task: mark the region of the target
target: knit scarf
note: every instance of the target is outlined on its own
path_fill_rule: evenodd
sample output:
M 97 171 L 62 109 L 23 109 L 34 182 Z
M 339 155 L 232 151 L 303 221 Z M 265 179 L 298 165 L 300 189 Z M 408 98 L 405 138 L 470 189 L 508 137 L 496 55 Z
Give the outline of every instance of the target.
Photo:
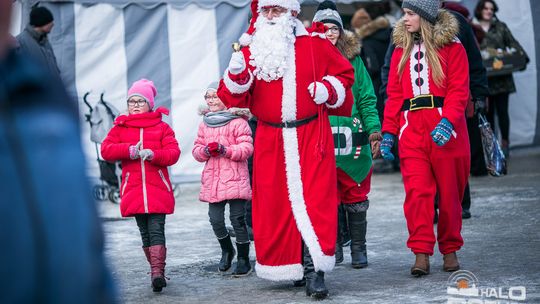
M 232 120 L 241 117 L 239 116 L 231 113 L 227 111 L 219 111 L 215 112 L 209 112 L 204 115 L 203 118 L 204 123 L 209 127 L 213 128 L 220 127 L 226 125 Z

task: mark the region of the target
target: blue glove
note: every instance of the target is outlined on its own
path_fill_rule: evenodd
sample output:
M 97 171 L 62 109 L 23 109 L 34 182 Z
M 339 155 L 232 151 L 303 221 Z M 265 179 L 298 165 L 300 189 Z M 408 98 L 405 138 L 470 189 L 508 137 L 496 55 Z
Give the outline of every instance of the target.
M 442 146 L 446 144 L 450 139 L 453 131 L 453 127 L 451 123 L 445 118 L 442 118 L 441 120 L 435 128 L 431 133 L 432 138 L 435 143 L 439 146 Z
M 384 132 L 382 141 L 380 147 L 380 151 L 383 158 L 384 159 L 390 161 L 394 160 L 395 158 L 391 150 L 393 146 L 395 140 L 395 136 L 391 134 L 387 133 L 385 133 Z

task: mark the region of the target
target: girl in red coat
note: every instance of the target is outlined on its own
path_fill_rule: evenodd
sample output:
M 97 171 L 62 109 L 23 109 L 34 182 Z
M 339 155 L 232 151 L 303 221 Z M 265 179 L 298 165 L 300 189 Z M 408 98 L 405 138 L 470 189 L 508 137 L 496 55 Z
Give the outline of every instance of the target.
M 142 79 L 135 82 L 129 90 L 127 99 L 128 115 L 121 115 L 115 120 L 115 124 L 102 144 L 101 151 L 103 158 L 108 161 L 122 161 L 122 182 L 120 190 L 121 200 L 120 208 L 122 216 L 126 217 L 131 216 L 135 217 L 142 238 L 143 250 L 151 267 L 151 279 L 154 292 L 160 292 L 166 285 L 164 272 L 166 253 L 164 228 L 165 222 L 165 214 L 173 214 L 175 201 L 167 167 L 176 163 L 180 155 L 180 150 L 174 132 L 168 124 L 162 121 L 162 114 L 168 115 L 168 110 L 164 108 L 159 108 L 154 111 L 154 98 L 158 94 L 152 81 Z
M 439 0 L 405 0 L 402 5 L 405 15 L 395 27 L 393 34 L 393 40 L 396 48 L 392 56 L 387 92 L 388 100 L 385 108 L 381 152 L 385 159 L 392 160 L 391 148 L 394 141 L 398 139 L 401 169 L 406 193 L 404 209 L 409 235 L 407 245 L 416 256 L 416 261 L 411 270 L 412 275 L 419 276 L 428 274 L 430 270 L 429 262 L 436 240 L 433 227 L 434 210 L 433 205 L 436 193 L 440 195 L 439 206 L 440 210 L 437 231 L 438 246 L 444 260 L 443 269 L 448 272 L 460 269 L 456 253 L 464 243 L 461 234 L 461 202 L 467 181 L 470 164 L 469 142 L 464 112 L 469 96 L 468 62 L 464 48 L 456 37 L 459 30 L 457 21 L 450 13 L 439 9 Z

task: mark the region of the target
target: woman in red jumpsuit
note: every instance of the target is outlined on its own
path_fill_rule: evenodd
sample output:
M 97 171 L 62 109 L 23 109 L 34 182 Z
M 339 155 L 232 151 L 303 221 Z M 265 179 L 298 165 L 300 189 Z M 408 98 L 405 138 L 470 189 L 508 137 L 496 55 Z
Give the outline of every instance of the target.
M 465 50 L 456 36 L 459 30 L 458 22 L 450 13 L 439 9 L 439 1 L 429 0 L 405 0 L 402 6 L 405 14 L 395 27 L 393 34 L 393 42 L 397 46 L 392 56 L 387 92 L 388 100 L 385 108 L 381 152 L 385 159 L 392 160 L 391 148 L 394 141 L 398 141 L 401 169 L 406 193 L 404 209 L 409 235 L 407 245 L 416 256 L 416 261 L 411 270 L 411 275 L 420 276 L 429 274 L 429 256 L 433 255 L 433 249 L 437 239 L 440 252 L 443 254 L 443 271 L 454 271 L 460 269 L 456 253 L 463 246 L 461 210 L 461 202 L 467 181 L 470 164 L 470 153 L 466 122 L 464 113 L 469 96 L 468 62 Z M 437 191 L 440 197 L 439 204 L 440 211 L 436 239 L 434 234 L 433 221 L 434 214 L 433 203 Z

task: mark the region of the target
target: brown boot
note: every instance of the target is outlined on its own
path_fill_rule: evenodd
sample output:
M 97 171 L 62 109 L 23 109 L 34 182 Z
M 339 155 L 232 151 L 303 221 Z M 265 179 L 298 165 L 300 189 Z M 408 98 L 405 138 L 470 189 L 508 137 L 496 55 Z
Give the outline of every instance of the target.
M 411 269 L 411 275 L 418 277 L 429 274 L 430 270 L 429 259 L 429 255 L 427 254 L 420 253 L 416 254 L 416 259 L 415 263 Z
M 166 257 L 166 247 L 163 245 L 155 245 L 149 247 L 150 256 L 151 260 L 151 278 L 153 290 L 155 292 L 161 292 L 163 287 L 166 287 L 167 285 L 164 274 L 165 263 Z
M 453 272 L 459 270 L 460 268 L 459 262 L 457 256 L 455 252 L 451 252 L 453 253 L 445 254 L 443 257 L 443 270 L 446 272 Z

